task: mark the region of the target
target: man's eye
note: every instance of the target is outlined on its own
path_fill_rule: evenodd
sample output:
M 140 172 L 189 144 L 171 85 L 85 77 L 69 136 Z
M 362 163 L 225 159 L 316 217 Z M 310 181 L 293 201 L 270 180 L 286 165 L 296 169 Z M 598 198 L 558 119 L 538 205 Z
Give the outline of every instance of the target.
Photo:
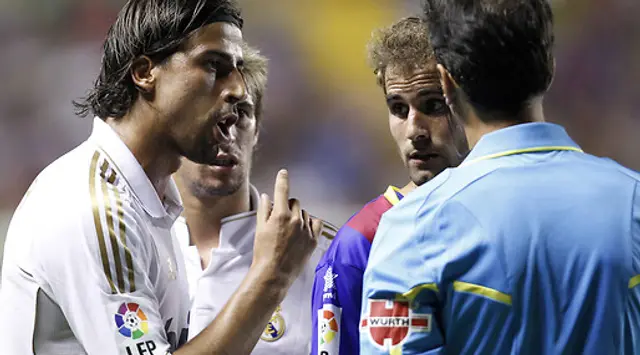
M 390 111 L 394 116 L 402 118 L 406 118 L 408 116 L 409 110 L 409 106 L 405 104 L 399 103 L 394 103 L 389 107 Z
M 445 99 L 427 99 L 421 106 L 420 111 L 427 115 L 439 115 L 448 114 L 449 110 L 444 100 Z

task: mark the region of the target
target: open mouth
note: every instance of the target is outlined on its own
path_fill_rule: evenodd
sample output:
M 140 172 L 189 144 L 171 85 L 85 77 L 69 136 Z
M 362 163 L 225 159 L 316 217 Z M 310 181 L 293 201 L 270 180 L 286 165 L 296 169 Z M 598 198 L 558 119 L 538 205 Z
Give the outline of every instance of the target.
M 411 160 L 427 161 L 438 158 L 440 156 L 437 154 L 431 153 L 427 153 L 417 152 L 416 153 L 412 153 L 409 157 L 410 161 Z
M 238 164 L 238 162 L 236 158 L 235 157 L 224 154 L 219 154 L 214 161 L 213 161 L 211 165 L 221 167 L 232 167 Z

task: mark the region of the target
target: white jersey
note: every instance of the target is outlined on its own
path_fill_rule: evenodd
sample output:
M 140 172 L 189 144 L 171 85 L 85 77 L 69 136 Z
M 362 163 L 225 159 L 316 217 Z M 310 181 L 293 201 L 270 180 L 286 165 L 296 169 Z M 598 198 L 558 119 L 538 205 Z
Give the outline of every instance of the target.
M 162 202 L 136 159 L 114 131 L 103 120 L 95 119 L 92 136 L 78 147 L 55 161 L 40 173 L 21 202 L 12 219 L 6 240 L 0 296 L 0 353 L 8 355 L 40 354 L 63 355 L 90 354 L 165 355 L 187 341 L 189 303 L 188 286 L 181 253 L 170 233 L 171 226 L 183 208 L 175 185 L 172 180 Z
M 212 249 L 210 264 L 203 270 L 196 246 L 191 244 L 188 227 L 184 218 L 180 217 L 174 226 L 173 232 L 184 253 L 192 303 L 189 338 L 193 338 L 208 326 L 222 309 L 247 274 L 253 258 L 253 249 L 256 226 L 256 210 L 224 218 L 222 222 L 219 247 Z M 285 298 L 272 316 L 252 353 L 253 355 L 272 354 L 290 355 L 309 354 L 312 328 L 311 311 L 311 298 L 316 266 L 338 230 L 326 222 L 317 248 L 302 273 L 292 285 Z M 259 199 L 257 190 L 252 186 L 251 191 L 252 206 L 257 206 Z

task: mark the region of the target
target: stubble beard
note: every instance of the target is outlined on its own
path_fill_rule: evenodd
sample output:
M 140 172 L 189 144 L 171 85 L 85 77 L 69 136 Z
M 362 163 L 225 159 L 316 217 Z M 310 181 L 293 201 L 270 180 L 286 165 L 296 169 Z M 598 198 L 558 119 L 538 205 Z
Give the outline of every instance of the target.
M 236 176 L 232 176 L 226 181 L 219 180 L 222 184 L 211 185 L 202 183 L 198 181 L 191 182 L 191 190 L 194 195 L 201 198 L 223 197 L 232 195 L 240 189 L 246 179 L 245 173 L 244 172 Z

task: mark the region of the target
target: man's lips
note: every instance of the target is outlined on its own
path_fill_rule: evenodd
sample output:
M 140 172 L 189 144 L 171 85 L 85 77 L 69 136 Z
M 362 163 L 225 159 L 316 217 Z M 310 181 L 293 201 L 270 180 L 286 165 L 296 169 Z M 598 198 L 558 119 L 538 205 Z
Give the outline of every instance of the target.
M 419 161 L 423 161 L 424 162 L 438 158 L 440 155 L 435 153 L 429 152 L 416 152 L 409 154 L 409 160 Z
M 238 164 L 238 158 L 232 155 L 225 153 L 219 153 L 216 157 L 214 161 L 211 165 L 215 166 L 224 167 L 232 167 Z

